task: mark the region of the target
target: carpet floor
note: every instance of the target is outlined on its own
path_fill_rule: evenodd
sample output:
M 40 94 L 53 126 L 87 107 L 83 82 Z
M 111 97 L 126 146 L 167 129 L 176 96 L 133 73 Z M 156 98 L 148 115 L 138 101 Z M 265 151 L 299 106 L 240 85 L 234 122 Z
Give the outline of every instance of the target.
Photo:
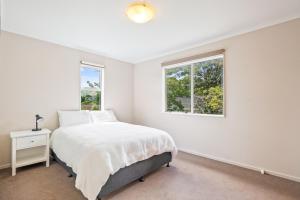
M 171 164 L 170 168 L 163 167 L 156 172 L 146 176 L 145 182 L 135 182 L 112 194 L 102 200 L 300 200 L 300 183 L 295 182 L 268 175 L 262 175 L 256 172 L 230 165 L 207 159 L 183 153 L 179 153 L 176 159 Z M 18 169 L 16 177 L 12 177 L 10 169 L 0 170 L 0 200 L 85 200 L 80 191 L 74 187 L 74 178 L 68 178 L 68 173 L 59 165 L 54 161 L 49 168 L 45 168 L 44 165 L 39 164 Z

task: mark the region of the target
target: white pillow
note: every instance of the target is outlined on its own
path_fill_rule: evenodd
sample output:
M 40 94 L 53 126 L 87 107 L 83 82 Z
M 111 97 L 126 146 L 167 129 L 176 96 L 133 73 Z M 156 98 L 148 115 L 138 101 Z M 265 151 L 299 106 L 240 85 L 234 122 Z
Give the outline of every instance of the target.
M 91 123 L 91 118 L 89 112 L 90 111 L 58 111 L 59 119 L 59 121 L 60 127 L 64 127 L 74 125 L 82 124 L 86 124 Z
M 106 122 L 114 122 L 118 121 L 112 110 L 105 110 L 103 111 L 90 111 L 91 116 L 92 120 L 93 123 Z

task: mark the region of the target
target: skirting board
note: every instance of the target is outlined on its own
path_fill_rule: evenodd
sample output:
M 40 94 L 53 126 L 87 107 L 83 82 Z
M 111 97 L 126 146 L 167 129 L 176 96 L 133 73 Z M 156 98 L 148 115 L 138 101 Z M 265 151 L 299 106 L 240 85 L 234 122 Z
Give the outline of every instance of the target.
M 4 169 L 12 167 L 11 166 L 11 164 L 9 163 L 4 164 L 0 165 L 0 169 Z
M 189 150 L 185 149 L 179 148 L 179 151 L 198 156 L 221 162 L 228 164 L 234 165 L 240 167 L 252 170 L 259 172 L 264 171 L 264 174 L 272 175 L 275 176 L 293 181 L 298 182 L 300 182 L 300 177 L 297 177 L 286 174 L 265 169 L 250 165 L 244 164 L 237 162 L 225 159 L 210 155 L 204 154 Z
M 206 158 L 229 164 L 244 168 L 252 170 L 259 172 L 261 172 L 262 168 L 257 167 L 250 165 L 240 163 L 225 159 L 205 154 L 203 154 L 193 151 L 180 148 L 179 147 L 179 151 L 181 151 L 190 154 Z M 266 174 L 267 174 L 279 177 L 290 180 L 298 182 L 300 182 L 300 177 L 291 176 L 283 173 L 276 172 L 271 170 L 263 169 L 265 173 Z M 0 169 L 5 169 L 10 167 L 12 165 L 9 163 L 1 165 L 0 164 Z

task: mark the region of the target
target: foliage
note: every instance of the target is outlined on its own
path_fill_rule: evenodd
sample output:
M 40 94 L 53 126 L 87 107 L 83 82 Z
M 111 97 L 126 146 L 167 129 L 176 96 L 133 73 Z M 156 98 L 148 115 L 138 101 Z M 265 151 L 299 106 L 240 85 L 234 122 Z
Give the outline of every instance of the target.
M 223 114 L 223 58 L 217 58 L 219 59 L 210 60 L 201 62 L 194 64 L 193 68 L 194 72 L 194 113 L 211 114 Z M 191 80 L 191 66 L 184 66 L 182 67 L 172 68 L 166 70 L 166 83 L 167 107 L 167 111 L 190 112 L 190 104 L 185 104 L 186 101 L 190 102 L 191 94 L 190 84 Z
M 167 110 L 170 111 L 190 111 L 190 108 L 185 108 L 180 98 L 186 98 L 190 99 L 190 68 L 186 67 L 180 67 L 178 68 L 174 68 L 166 70 L 167 84 L 166 86 L 167 90 Z
M 100 91 L 96 91 L 86 92 L 86 90 L 84 95 L 82 92 L 81 99 L 81 109 L 84 110 L 100 110 L 100 105 L 101 93 Z
M 211 114 L 223 114 L 223 58 L 219 58 L 212 60 L 206 61 L 196 64 L 194 68 L 194 107 L 196 113 Z
M 216 87 L 211 87 L 207 90 L 205 89 L 201 91 L 198 87 L 196 91 L 195 90 L 194 101 L 194 105 L 195 113 L 212 114 L 222 114 L 223 110 L 223 92 L 221 87 L 219 86 L 214 86 Z

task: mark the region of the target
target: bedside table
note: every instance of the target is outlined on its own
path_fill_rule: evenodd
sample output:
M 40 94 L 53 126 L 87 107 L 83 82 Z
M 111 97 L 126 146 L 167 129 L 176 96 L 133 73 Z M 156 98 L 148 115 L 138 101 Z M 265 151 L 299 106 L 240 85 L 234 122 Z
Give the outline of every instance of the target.
M 12 176 L 16 176 L 16 168 L 25 166 L 36 163 L 42 162 L 46 162 L 46 167 L 49 167 L 49 136 L 51 131 L 47 129 L 43 129 L 40 131 L 33 131 L 29 130 L 25 131 L 14 131 L 9 134 L 12 140 Z

